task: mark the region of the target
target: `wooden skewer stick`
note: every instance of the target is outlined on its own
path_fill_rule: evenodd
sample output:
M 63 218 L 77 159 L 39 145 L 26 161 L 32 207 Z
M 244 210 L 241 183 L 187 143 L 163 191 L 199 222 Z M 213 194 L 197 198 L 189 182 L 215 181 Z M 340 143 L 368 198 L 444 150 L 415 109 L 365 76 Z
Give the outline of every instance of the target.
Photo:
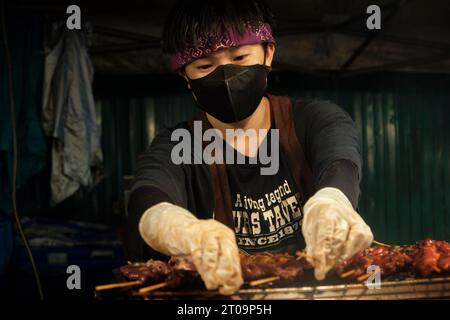
M 356 269 L 353 269 L 351 270 L 341 274 L 340 276 L 341 278 L 345 278 L 352 275 L 356 272 Z
M 148 292 L 156 290 L 164 287 L 170 284 L 170 282 L 165 282 L 161 283 L 145 287 L 141 288 L 138 292 L 139 294 L 148 293 Z
M 386 244 L 383 243 L 375 240 L 372 241 L 372 242 L 377 245 L 382 246 L 390 247 L 390 245 Z
M 316 260 L 317 259 L 313 256 L 307 255 L 307 254 L 303 252 L 298 251 L 296 252 L 297 258 L 298 259 L 304 257 L 304 258 L 308 258 L 312 260 Z
M 357 281 L 361 282 L 365 280 L 371 276 L 373 274 L 371 273 L 366 273 L 368 274 L 364 274 L 356 278 L 357 280 Z
M 434 266 L 433 269 L 435 271 L 438 273 L 441 273 L 443 271 L 441 269 L 436 266 Z
M 239 251 L 243 253 L 244 255 L 249 256 L 250 254 L 244 250 L 240 248 L 239 247 Z
M 250 281 L 249 284 L 251 286 L 256 286 L 267 283 L 271 283 L 270 282 L 279 280 L 281 278 L 278 276 L 272 276 L 270 277 L 264 278 L 256 280 Z
M 95 287 L 95 290 L 98 291 L 113 289 L 118 288 L 126 287 L 131 286 L 138 285 L 142 282 L 138 281 L 132 281 L 128 282 L 117 283 L 101 285 Z

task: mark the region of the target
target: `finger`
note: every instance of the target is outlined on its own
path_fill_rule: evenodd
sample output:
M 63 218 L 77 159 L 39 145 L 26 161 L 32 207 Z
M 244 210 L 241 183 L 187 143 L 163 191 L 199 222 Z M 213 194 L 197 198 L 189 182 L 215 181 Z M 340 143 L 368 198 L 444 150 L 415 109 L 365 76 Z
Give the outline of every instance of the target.
M 317 280 L 323 280 L 325 277 L 327 271 L 328 259 L 332 249 L 331 244 L 332 240 L 332 236 L 334 232 L 334 226 L 335 222 L 334 219 L 330 219 L 324 223 L 319 223 L 315 224 L 314 229 L 311 234 L 309 250 L 306 254 L 310 255 L 313 261 L 314 269 L 315 276 Z
M 217 276 L 221 279 L 226 279 L 232 275 L 237 268 L 235 264 L 238 260 L 238 255 L 233 251 L 235 251 L 233 247 L 236 246 L 231 242 L 221 238 L 219 243 L 220 249 L 220 254 L 218 258 L 217 272 Z
M 193 258 L 194 263 L 198 269 L 199 273 L 203 280 L 207 289 L 212 290 L 217 288 L 219 284 L 215 275 L 218 261 L 219 246 L 215 236 L 211 236 L 211 234 L 206 233 L 202 238 L 201 243 L 201 247 L 200 254 L 196 253 Z
M 357 224 L 353 224 L 350 229 L 345 251 L 341 258 L 341 262 L 345 261 L 355 255 L 356 253 L 369 247 L 373 240 L 373 236 L 371 230 L 365 225 Z
M 217 271 L 216 275 L 219 280 L 220 286 L 219 290 L 221 294 L 229 295 L 233 293 L 239 289 L 243 283 L 241 267 L 240 263 L 239 252 L 237 246 L 235 242 L 228 239 L 223 239 L 223 237 L 220 241 L 221 254 L 219 256 Z
M 220 283 L 217 278 L 216 271 L 218 266 L 219 256 L 220 249 L 218 241 L 215 235 L 207 234 L 203 239 L 202 247 L 203 249 L 203 262 L 205 274 L 205 278 L 207 279 L 207 289 L 217 289 Z
M 323 280 L 325 277 L 328 271 L 327 263 L 326 258 L 327 252 L 323 250 L 314 254 L 314 259 L 316 262 L 314 269 L 315 278 L 318 280 Z
M 326 272 L 327 272 L 340 263 L 341 260 L 346 251 L 346 247 L 349 235 L 350 229 L 350 225 L 347 220 L 338 218 L 335 224 L 335 229 L 332 238 L 332 243 L 331 245 L 332 249 L 328 258 L 328 263 Z
M 317 261 L 315 264 L 315 275 L 317 280 L 323 280 L 328 272 L 336 263 L 337 259 L 339 259 L 344 252 L 345 248 L 345 244 L 349 230 L 349 226 L 346 220 L 339 218 L 339 212 L 335 211 L 331 208 L 328 208 L 334 211 L 328 211 L 326 214 L 326 219 L 320 225 L 319 223 L 316 232 L 316 241 L 313 249 L 312 256 L 316 257 Z
M 209 280 L 209 276 L 207 271 L 203 262 L 203 252 L 202 248 L 200 248 L 191 253 L 192 260 L 207 289 L 211 290 L 217 288 L 217 285 L 216 285 Z

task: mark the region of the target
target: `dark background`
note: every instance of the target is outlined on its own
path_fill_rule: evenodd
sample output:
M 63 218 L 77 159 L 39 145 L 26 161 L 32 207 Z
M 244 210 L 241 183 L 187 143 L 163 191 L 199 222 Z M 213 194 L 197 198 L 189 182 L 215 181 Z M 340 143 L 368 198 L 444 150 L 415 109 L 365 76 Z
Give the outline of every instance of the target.
M 376 240 L 388 243 L 410 243 L 428 236 L 438 239 L 450 240 L 450 132 L 450 3 L 446 1 L 324 1 L 268 1 L 279 19 L 275 34 L 278 43 L 273 72 L 269 77 L 270 93 L 302 97 L 314 97 L 333 100 L 349 112 L 359 128 L 364 162 L 361 190 L 360 212 L 372 229 Z M 163 21 L 173 1 L 131 1 L 118 5 L 105 2 L 81 3 L 82 18 L 90 21 L 92 36 L 90 51 L 96 74 L 93 87 L 102 135 L 104 177 L 93 190 L 82 190 L 56 207 L 49 206 L 50 145 L 39 124 L 44 53 L 42 45 L 48 24 L 52 21 L 65 18 L 65 5 L 60 3 L 15 1 L 5 5 L 8 36 L 12 56 L 17 122 L 28 124 L 19 137 L 18 209 L 21 216 L 56 219 L 60 221 L 79 220 L 109 225 L 120 240 L 126 232 L 123 199 L 123 177 L 131 175 L 136 157 L 152 140 L 161 128 L 173 125 L 187 118 L 196 111 L 183 79 L 171 73 L 160 49 L 160 34 Z M 11 148 L 5 60 L 3 46 L 0 55 L 0 273 L 8 283 L 14 268 L 14 242 L 10 198 L 10 170 Z M 370 31 L 365 28 L 365 9 L 370 3 L 382 6 L 383 23 L 381 31 Z M 93 273 L 93 279 L 88 286 L 101 280 Z

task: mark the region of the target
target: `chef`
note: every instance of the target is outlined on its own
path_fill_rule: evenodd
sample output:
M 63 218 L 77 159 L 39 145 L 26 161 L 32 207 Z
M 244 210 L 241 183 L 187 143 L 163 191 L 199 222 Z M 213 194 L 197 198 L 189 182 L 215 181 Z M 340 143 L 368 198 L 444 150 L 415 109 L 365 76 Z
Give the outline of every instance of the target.
M 274 23 L 273 15 L 265 4 L 257 0 L 191 0 L 177 2 L 168 17 L 163 32 L 163 49 L 170 57 L 171 69 L 185 79 L 187 87 L 200 110 L 196 116 L 170 128 L 162 130 L 155 138 L 150 147 L 141 154 L 136 165 L 134 182 L 128 204 L 128 211 L 143 239 L 151 248 L 166 255 L 183 256 L 192 259 L 208 289 L 217 289 L 224 294 L 232 294 L 243 284 L 239 258 L 239 249 L 251 253 L 264 251 L 293 253 L 297 250 L 305 250 L 319 280 L 324 279 L 329 270 L 358 251 L 369 246 L 373 239 L 371 230 L 358 213 L 359 185 L 362 164 L 357 130 L 353 121 L 345 111 L 331 102 L 314 99 L 309 100 L 273 95 L 267 92 L 267 81 L 276 49 L 276 42 L 272 34 Z M 180 131 L 191 133 L 192 155 L 198 161 L 180 162 L 175 149 L 179 146 Z M 215 161 L 209 161 L 203 157 L 211 139 L 196 139 L 193 132 L 212 130 L 217 133 L 214 141 L 224 149 L 214 152 Z M 261 154 L 268 154 L 272 160 L 277 162 L 276 170 L 262 171 L 267 165 Z M 258 133 L 250 136 L 249 131 Z

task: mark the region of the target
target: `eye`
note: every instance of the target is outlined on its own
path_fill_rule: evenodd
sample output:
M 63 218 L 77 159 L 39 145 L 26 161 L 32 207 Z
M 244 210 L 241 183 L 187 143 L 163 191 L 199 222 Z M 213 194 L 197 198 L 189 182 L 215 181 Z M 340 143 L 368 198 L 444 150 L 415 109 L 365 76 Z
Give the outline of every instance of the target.
M 243 54 L 245 55 L 240 55 L 234 58 L 233 61 L 241 61 L 245 59 L 248 55 L 249 54 Z
M 212 67 L 212 64 L 207 64 L 203 65 L 197 66 L 197 69 L 202 70 L 206 70 Z

